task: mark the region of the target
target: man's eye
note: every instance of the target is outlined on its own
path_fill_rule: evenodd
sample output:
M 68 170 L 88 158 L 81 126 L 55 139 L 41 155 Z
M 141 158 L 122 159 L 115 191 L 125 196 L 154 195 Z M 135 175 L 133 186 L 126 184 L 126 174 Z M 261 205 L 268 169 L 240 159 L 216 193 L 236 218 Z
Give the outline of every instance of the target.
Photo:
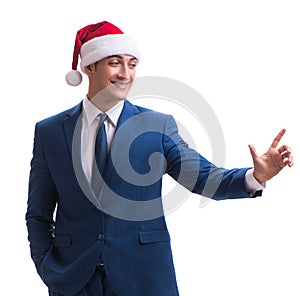
M 138 65 L 136 63 L 132 63 L 128 65 L 130 66 L 128 67 L 134 68 Z
M 117 61 L 112 61 L 108 63 L 110 64 L 108 65 L 114 66 L 118 66 L 120 63 Z

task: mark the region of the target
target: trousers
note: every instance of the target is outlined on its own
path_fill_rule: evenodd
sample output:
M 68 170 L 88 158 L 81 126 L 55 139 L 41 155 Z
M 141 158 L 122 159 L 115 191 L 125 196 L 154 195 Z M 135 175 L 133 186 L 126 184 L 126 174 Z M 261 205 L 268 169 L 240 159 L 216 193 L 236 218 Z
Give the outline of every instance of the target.
M 66 295 L 57 293 L 53 291 L 49 290 L 49 296 L 117 296 L 117 295 L 113 290 L 108 281 L 105 271 L 104 266 L 100 265 L 101 266 L 98 266 L 93 276 L 86 286 L 80 292 L 75 295 Z

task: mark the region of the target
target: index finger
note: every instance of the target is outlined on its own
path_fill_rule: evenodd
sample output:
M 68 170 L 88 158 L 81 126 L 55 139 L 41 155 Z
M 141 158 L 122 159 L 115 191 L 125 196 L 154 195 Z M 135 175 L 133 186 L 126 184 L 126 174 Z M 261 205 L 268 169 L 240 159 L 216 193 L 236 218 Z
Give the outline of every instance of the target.
M 272 148 L 276 148 L 284 134 L 285 134 L 286 130 L 287 129 L 282 129 L 274 139 L 270 147 Z

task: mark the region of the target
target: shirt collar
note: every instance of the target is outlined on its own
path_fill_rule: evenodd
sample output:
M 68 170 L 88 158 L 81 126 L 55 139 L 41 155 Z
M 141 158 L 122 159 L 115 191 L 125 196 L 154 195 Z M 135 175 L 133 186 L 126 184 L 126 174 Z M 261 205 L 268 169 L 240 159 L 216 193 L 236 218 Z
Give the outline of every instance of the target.
M 88 125 L 90 125 L 100 113 L 104 113 L 96 107 L 86 96 L 83 101 L 83 109 Z M 105 112 L 109 118 L 110 122 L 116 127 L 116 126 L 124 105 L 124 99 L 117 104 Z

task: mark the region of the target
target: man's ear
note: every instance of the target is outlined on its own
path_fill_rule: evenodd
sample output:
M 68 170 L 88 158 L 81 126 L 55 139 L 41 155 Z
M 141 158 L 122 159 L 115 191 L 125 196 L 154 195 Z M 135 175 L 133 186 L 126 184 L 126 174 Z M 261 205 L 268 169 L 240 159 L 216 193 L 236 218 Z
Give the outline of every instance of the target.
M 88 76 L 89 75 L 93 73 L 93 65 L 89 65 L 85 67 L 85 72 Z

